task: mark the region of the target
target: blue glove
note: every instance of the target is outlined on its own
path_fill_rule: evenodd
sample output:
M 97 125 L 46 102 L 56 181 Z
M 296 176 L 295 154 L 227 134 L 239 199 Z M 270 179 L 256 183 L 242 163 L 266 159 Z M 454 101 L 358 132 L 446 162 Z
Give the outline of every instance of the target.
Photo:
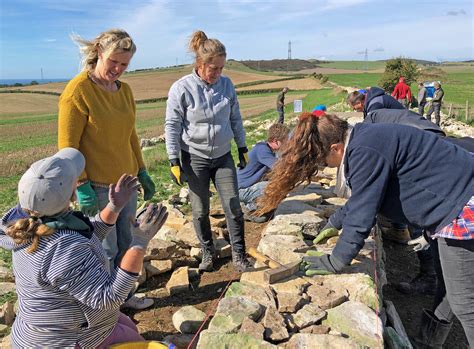
M 151 178 L 148 174 L 146 170 L 147 169 L 140 169 L 138 173 L 138 179 L 144 191 L 144 200 L 146 201 L 151 199 L 155 193 L 156 192 L 155 185 Z
M 97 196 L 94 190 L 91 185 L 90 180 L 81 185 L 76 188 L 76 193 L 77 199 L 81 212 L 88 216 L 95 216 L 99 209 Z

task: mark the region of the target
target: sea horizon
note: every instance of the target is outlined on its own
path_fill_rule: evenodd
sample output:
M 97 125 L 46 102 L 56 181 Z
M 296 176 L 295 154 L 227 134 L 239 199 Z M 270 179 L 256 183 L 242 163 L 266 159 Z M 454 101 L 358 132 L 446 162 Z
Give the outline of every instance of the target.
M 60 78 L 42 79 L 32 78 L 30 79 L 0 79 L 0 85 L 13 85 L 17 83 L 20 83 L 24 85 L 30 85 L 32 81 L 36 81 L 39 84 L 45 84 L 55 82 L 61 82 L 68 81 L 71 79 L 69 78 Z

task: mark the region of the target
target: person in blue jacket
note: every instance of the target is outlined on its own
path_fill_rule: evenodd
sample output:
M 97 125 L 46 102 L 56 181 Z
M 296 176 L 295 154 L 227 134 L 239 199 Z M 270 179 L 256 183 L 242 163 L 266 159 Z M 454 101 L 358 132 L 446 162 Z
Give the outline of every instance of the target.
M 263 196 L 259 203 L 261 213 L 274 209 L 290 190 L 298 184 L 311 179 L 318 170 L 318 166 L 338 167 L 343 163 L 347 183 L 353 193 L 336 217 L 341 222 L 342 232 L 331 254 L 318 257 L 304 257 L 308 269 L 315 271 L 338 273 L 356 257 L 375 222 L 378 213 L 395 221 L 416 226 L 426 230 L 428 240 L 437 239 L 439 254 L 434 258 L 439 258 L 444 285 L 437 285 L 441 292 L 444 286 L 446 293 L 442 299 L 438 298 L 433 311 L 424 310 L 419 334 L 413 341 L 420 346 L 440 347 L 448 335 L 454 315 L 458 317 L 464 329 L 470 345 L 474 346 L 474 314 L 472 310 L 474 288 L 474 160 L 471 154 L 460 147 L 450 144 L 434 134 L 410 126 L 393 124 L 356 124 L 350 132 L 348 123 L 334 115 L 314 116 L 309 113 L 303 113 L 292 137 L 286 145 L 281 158 L 275 165 Z
M 391 96 L 386 94 L 384 90 L 381 88 L 374 86 L 367 90 L 361 90 L 355 91 L 351 93 L 347 96 L 346 101 L 355 111 L 363 112 L 365 118 L 371 112 L 375 110 L 384 108 L 389 109 L 405 109 L 401 103 Z

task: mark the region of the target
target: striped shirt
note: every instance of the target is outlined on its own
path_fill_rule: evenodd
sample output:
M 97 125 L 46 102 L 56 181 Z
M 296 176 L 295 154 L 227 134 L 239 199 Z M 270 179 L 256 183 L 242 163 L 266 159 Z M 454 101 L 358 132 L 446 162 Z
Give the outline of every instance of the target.
M 13 218 L 16 208 L 12 208 L 2 219 L 0 230 L 0 247 L 13 250 L 13 267 L 19 303 L 17 316 L 12 329 L 12 340 L 14 347 L 25 348 L 47 347 L 52 348 L 74 348 L 77 344 L 83 348 L 92 348 L 97 346 L 111 333 L 117 322 L 119 314 L 119 308 L 132 288 L 137 278 L 135 274 L 126 272 L 119 268 L 111 273 L 108 266 L 108 260 L 100 242 L 113 226 L 105 224 L 98 215 L 91 221 L 95 233 L 89 236 L 73 230 L 59 230 L 50 236 L 41 238 L 36 252 L 31 254 L 26 251 L 30 243 L 18 245 L 5 233 L 7 225 L 18 218 Z

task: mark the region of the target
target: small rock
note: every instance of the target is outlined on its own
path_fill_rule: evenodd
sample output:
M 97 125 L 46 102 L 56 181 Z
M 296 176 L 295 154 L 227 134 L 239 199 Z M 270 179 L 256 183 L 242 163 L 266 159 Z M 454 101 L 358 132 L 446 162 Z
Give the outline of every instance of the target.
M 173 324 L 176 329 L 180 332 L 184 334 L 195 334 L 199 328 L 206 317 L 206 314 L 200 310 L 192 306 L 186 306 L 181 308 L 173 314 L 172 319 Z
M 343 289 L 333 290 L 324 285 L 310 285 L 306 291 L 306 293 L 310 298 L 312 303 L 317 305 L 324 310 L 336 307 L 337 306 L 348 300 L 349 295 L 347 290 Z
M 0 282 L 0 296 L 2 296 L 10 292 L 15 292 L 16 290 L 15 283 L 9 282 Z
M 1 306 L 0 307 L 0 324 L 4 324 L 8 326 L 10 326 L 13 324 L 15 317 L 14 304 L 15 303 L 11 301 L 7 301 Z
M 150 262 L 146 264 L 147 277 L 150 277 L 162 274 L 171 270 L 172 270 L 173 266 L 173 262 L 170 260 L 151 260 Z
M 241 326 L 239 330 L 239 333 L 249 335 L 259 340 L 263 340 L 264 338 L 264 333 L 265 329 L 261 323 L 258 323 L 247 317 L 243 321 Z
M 145 261 L 152 260 L 162 260 L 170 258 L 177 250 L 176 244 L 170 241 L 166 241 L 161 239 L 151 239 L 147 247 L 146 254 L 144 258 Z
M 173 273 L 170 279 L 166 285 L 166 288 L 168 292 L 168 294 L 173 295 L 180 292 L 185 291 L 189 289 L 188 267 L 180 267 Z
M 318 349 L 322 348 L 327 349 L 356 349 L 361 348 L 355 342 L 348 338 L 341 337 L 328 334 L 318 334 L 298 333 L 293 335 L 286 345 L 285 349 Z
M 311 325 L 311 326 L 304 328 L 300 330 L 300 333 L 323 334 L 327 334 L 330 332 L 330 328 L 326 326 L 322 325 Z
M 320 309 L 317 305 L 313 304 L 307 304 L 294 315 L 293 316 L 293 320 L 297 327 L 301 329 L 308 326 L 315 324 L 321 320 L 326 317 L 326 311 Z
M 281 341 L 289 338 L 289 335 L 285 325 L 284 319 L 277 310 L 273 307 L 268 307 L 263 318 L 262 322 L 265 328 L 264 337 L 266 340 L 277 341 Z

